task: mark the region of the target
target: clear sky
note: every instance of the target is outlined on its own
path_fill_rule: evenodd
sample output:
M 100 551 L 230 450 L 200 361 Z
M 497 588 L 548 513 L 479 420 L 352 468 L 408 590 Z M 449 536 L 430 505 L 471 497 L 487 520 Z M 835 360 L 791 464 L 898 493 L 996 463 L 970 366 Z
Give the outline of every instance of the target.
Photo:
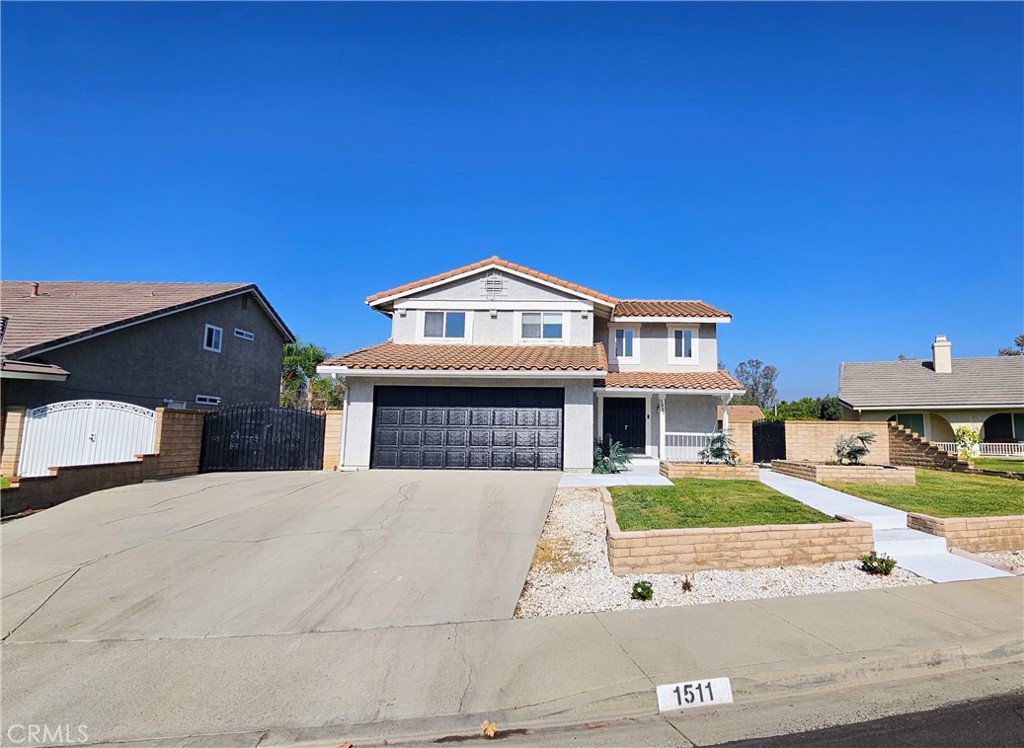
M 735 322 L 720 331 L 720 357 L 729 367 L 754 356 L 779 367 L 782 397 L 835 392 L 839 361 L 928 356 L 935 333 L 949 335 L 956 356 L 992 355 L 1024 328 L 1022 6 L 1014 3 L 644 4 L 118 4 L 2 4 L 3 277 L 13 279 L 256 281 L 295 332 L 338 353 L 387 338 L 389 322 L 362 303 L 373 292 L 495 254 L 623 298 L 699 298 L 734 313 Z

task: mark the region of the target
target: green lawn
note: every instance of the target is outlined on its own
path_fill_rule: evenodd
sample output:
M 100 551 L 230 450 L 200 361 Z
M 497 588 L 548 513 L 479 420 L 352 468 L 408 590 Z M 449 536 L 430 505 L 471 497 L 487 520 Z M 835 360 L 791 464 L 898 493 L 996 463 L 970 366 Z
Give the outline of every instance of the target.
M 731 480 L 675 479 L 672 486 L 618 486 L 609 488 L 620 528 L 625 531 L 660 529 L 727 527 L 774 524 L 824 523 L 838 521 L 755 481 Z
M 1024 482 L 1004 478 L 937 471 L 917 468 L 917 486 L 889 486 L 858 484 L 829 484 L 832 488 L 902 510 L 922 513 L 942 518 L 955 517 L 1002 516 L 1024 513 Z
M 980 469 L 1019 473 L 1024 473 L 1024 460 L 1018 459 L 992 458 L 976 458 L 973 460 L 975 468 Z

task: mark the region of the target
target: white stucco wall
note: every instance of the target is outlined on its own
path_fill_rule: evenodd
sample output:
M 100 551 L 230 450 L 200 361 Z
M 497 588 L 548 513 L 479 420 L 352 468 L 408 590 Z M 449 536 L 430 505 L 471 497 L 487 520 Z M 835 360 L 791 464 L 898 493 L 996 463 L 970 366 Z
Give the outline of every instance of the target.
M 569 301 L 577 301 L 579 297 L 569 293 L 507 273 L 498 271 L 486 271 L 479 274 L 445 284 L 410 295 L 409 299 L 483 300 L 488 298 L 485 286 L 486 278 L 495 272 L 502 276 L 503 284 L 503 294 L 496 300 L 507 301 L 521 300 L 538 301 L 558 300 Z
M 347 377 L 348 399 L 345 424 L 342 468 L 364 469 L 370 466 L 373 416 L 373 389 L 375 385 L 404 386 L 556 387 L 564 389 L 563 442 L 563 469 L 568 472 L 591 472 L 593 459 L 592 447 L 593 413 L 593 384 L 591 379 L 532 378 L 528 379 L 467 377 L 452 378 L 420 377 Z
M 607 326 L 600 324 L 599 331 L 607 348 L 609 363 L 612 370 L 625 371 L 692 372 L 716 371 L 717 367 L 717 324 L 693 325 L 694 335 L 693 341 L 695 360 L 682 362 L 670 357 L 670 330 L 676 327 L 663 323 L 642 323 L 638 325 L 627 325 L 613 323 Z M 627 326 L 634 327 L 634 357 L 630 360 L 621 360 L 616 357 L 613 330 Z
M 449 310 L 467 313 L 467 337 L 463 339 L 423 339 L 424 309 L 408 309 L 404 315 L 397 313 L 393 316 L 392 329 L 392 339 L 398 343 L 429 343 L 493 345 L 510 345 L 523 343 L 521 336 L 521 320 L 516 311 L 498 309 L 493 317 L 490 310 Z M 568 340 L 563 344 L 585 346 L 593 346 L 593 313 L 579 310 L 552 309 L 563 314 L 563 326 L 567 326 Z

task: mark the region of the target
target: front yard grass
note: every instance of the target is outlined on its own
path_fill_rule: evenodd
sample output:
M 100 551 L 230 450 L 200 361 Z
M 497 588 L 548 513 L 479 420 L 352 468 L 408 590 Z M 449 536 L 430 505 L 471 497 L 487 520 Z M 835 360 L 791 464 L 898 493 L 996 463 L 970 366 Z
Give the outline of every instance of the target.
M 618 486 L 609 488 L 619 526 L 624 531 L 638 531 L 660 529 L 708 528 L 779 524 L 825 523 L 838 521 L 756 481 L 692 479 L 673 479 L 673 486 Z
M 895 486 L 856 484 L 828 484 L 831 488 L 902 510 L 921 513 L 941 518 L 1015 515 L 1024 513 L 1024 483 L 1012 479 L 932 470 L 918 468 L 916 486 Z
M 1024 460 L 1016 459 L 992 458 L 973 458 L 975 468 L 980 469 L 1019 473 L 1024 473 Z

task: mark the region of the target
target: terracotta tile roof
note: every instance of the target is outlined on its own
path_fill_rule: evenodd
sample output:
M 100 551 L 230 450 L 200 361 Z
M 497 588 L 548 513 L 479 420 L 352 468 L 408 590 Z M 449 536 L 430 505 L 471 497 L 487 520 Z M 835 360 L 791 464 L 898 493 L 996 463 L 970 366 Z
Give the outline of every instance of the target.
M 757 406 L 751 405 L 729 405 L 729 416 L 731 421 L 744 422 L 750 422 L 763 419 L 764 415 L 763 411 Z M 723 407 L 718 405 L 718 420 L 722 420 L 723 416 Z
M 602 374 L 607 368 L 607 361 L 603 345 L 584 346 L 512 345 L 414 344 L 399 344 L 388 341 L 324 361 L 322 366 L 344 366 L 352 369 L 375 370 L 402 370 L 531 371 L 592 371 Z
M 715 391 L 744 390 L 743 386 L 725 371 L 708 372 L 609 372 L 605 379 L 596 383 L 596 387 L 654 389 L 682 389 Z
M 493 265 L 506 268 L 561 287 L 568 290 L 578 292 L 601 300 L 609 304 L 615 304 L 617 300 L 613 297 L 571 282 L 493 256 L 489 258 L 432 276 L 371 295 L 365 300 L 369 305 L 381 299 L 409 291 L 473 271 Z
M 27 374 L 42 375 L 57 378 L 67 378 L 69 372 L 61 367 L 53 364 L 17 361 L 7 359 L 3 359 L 0 363 L 0 372 L 7 372 L 13 374 Z
M 293 339 L 291 334 L 254 284 L 94 282 L 74 282 L 40 281 L 37 296 L 32 296 L 33 283 L 24 281 L 3 281 L 0 285 L 0 312 L 9 319 L 3 338 L 2 351 L 4 355 L 28 356 L 32 350 L 60 342 L 65 342 L 86 334 L 119 327 L 130 321 L 138 321 L 154 315 L 187 308 L 197 303 L 251 289 L 288 339 Z
M 616 303 L 613 313 L 613 317 L 729 317 L 731 314 L 699 301 L 645 300 L 623 300 Z

